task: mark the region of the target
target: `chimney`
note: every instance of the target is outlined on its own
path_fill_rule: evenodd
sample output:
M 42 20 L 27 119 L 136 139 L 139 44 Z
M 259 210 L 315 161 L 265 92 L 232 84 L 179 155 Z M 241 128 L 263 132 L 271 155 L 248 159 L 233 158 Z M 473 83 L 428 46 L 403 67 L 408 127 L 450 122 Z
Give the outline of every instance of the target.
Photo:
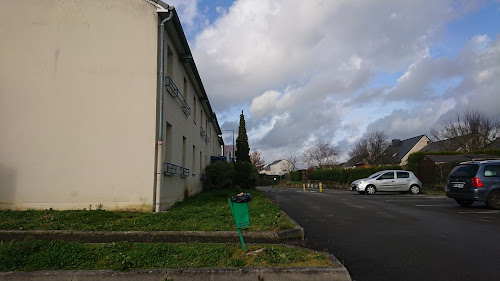
M 396 146 L 401 142 L 400 139 L 392 139 L 392 145 L 395 146 Z

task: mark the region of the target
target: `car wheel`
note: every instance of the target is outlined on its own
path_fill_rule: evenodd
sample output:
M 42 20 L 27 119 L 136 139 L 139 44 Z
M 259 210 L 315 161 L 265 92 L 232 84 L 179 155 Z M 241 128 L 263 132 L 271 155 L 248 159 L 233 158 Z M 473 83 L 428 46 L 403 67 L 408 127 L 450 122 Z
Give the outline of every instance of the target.
M 415 195 L 419 193 L 420 191 L 420 187 L 417 185 L 412 185 L 410 188 L 410 192 Z
M 496 190 L 491 192 L 488 198 L 487 205 L 492 208 L 495 209 L 500 209 L 500 190 Z
M 372 195 L 376 193 L 376 189 L 375 186 L 371 185 L 370 185 L 368 186 L 367 186 L 365 190 L 367 194 Z
M 455 199 L 457 203 L 463 207 L 470 207 L 473 203 L 474 201 L 473 200 L 461 199 Z

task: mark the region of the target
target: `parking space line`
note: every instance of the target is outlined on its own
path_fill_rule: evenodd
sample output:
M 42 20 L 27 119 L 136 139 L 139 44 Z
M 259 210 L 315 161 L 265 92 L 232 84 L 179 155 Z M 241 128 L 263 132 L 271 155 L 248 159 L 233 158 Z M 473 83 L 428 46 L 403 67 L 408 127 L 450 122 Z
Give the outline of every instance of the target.
M 445 206 L 449 206 L 452 204 L 430 204 L 428 205 L 414 205 L 417 207 L 432 207 Z
M 500 211 L 477 211 L 475 212 L 470 211 L 466 212 L 458 212 L 461 214 L 496 214 L 500 213 Z

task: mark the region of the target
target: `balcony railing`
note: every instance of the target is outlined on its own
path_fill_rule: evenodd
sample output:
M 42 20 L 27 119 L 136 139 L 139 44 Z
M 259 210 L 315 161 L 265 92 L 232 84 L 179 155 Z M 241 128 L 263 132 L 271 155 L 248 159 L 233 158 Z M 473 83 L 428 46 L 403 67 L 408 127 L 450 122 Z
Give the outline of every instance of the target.
M 204 141 L 208 143 L 210 142 L 210 138 L 207 134 L 205 130 L 204 131 L 203 127 L 200 127 L 200 135 L 206 140 Z
M 164 166 L 163 173 L 167 175 L 179 175 L 182 177 L 188 177 L 190 174 L 190 170 L 186 168 L 170 163 L 164 163 Z
M 173 81 L 171 77 L 167 76 L 165 77 L 166 82 L 165 87 L 166 89 L 172 97 L 176 98 L 181 104 L 183 110 L 186 115 L 190 115 L 191 113 L 191 109 L 183 96 Z

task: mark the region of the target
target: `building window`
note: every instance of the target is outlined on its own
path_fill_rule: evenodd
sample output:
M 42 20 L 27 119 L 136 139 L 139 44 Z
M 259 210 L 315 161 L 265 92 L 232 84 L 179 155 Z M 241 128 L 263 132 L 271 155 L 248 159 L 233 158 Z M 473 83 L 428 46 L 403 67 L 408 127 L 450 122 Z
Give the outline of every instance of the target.
M 201 150 L 199 156 L 200 160 L 199 158 L 200 162 L 200 172 L 201 174 L 203 170 L 202 161 L 202 152 Z
M 191 167 L 192 171 L 191 173 L 194 175 L 195 171 L 195 163 L 196 149 L 195 145 L 193 145 L 192 150 L 192 163 Z
M 193 116 L 193 120 L 196 124 L 197 113 L 197 109 L 196 94 L 193 94 L 193 112 L 194 112 Z
M 171 77 L 173 80 L 173 64 L 174 60 L 173 57 L 173 53 L 170 48 L 170 47 L 167 46 L 167 76 Z
M 184 78 L 183 91 L 184 98 L 187 102 L 188 98 L 188 84 L 186 78 Z
M 164 143 L 164 147 L 163 147 L 165 158 L 165 162 L 170 163 L 172 162 L 172 126 L 170 123 L 166 122 L 166 131 Z
M 182 165 L 181 165 L 184 169 L 186 166 L 186 139 L 183 135 L 182 146 Z

